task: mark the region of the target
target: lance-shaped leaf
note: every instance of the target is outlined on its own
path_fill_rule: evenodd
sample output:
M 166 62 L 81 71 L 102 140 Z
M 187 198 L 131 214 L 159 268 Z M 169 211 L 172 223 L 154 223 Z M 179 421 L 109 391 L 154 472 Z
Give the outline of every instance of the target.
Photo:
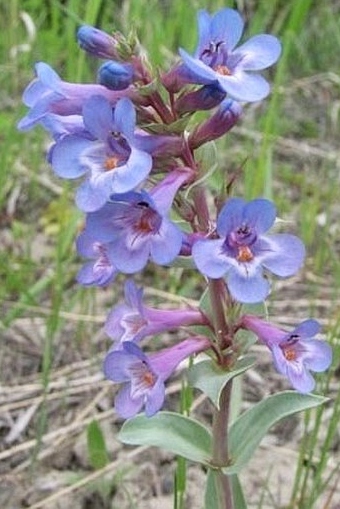
M 211 458 L 212 444 L 212 439 L 209 431 L 203 425 L 191 418 L 186 417 L 182 415 L 170 412 L 161 412 L 150 418 L 140 415 L 128 420 L 124 423 L 118 436 L 119 440 L 127 444 L 156 446 L 188 459 L 192 461 L 208 465 Z
M 221 392 L 224 386 L 233 378 L 243 373 L 253 365 L 255 361 L 255 356 L 245 356 L 237 361 L 232 371 L 227 371 L 219 367 L 216 363 L 211 360 L 208 360 L 200 362 L 191 367 L 188 373 L 188 380 L 190 385 L 199 389 L 207 395 L 219 410 L 219 401 Z
M 231 426 L 229 433 L 229 448 L 232 465 L 225 467 L 221 470 L 227 474 L 234 474 L 239 472 L 251 458 L 260 442 L 266 434 L 270 427 L 277 423 L 282 419 L 295 413 L 315 407 L 326 402 L 328 399 L 321 396 L 311 394 L 305 395 L 292 391 L 287 391 L 275 394 L 263 400 L 237 418 Z
M 219 470 L 209 469 L 207 477 L 207 481 L 205 495 L 205 509 L 225 509 L 225 503 L 222 496 L 220 485 L 220 481 L 219 477 L 224 475 Z M 247 509 L 247 505 L 244 496 L 242 488 L 239 481 L 238 476 L 235 474 L 230 476 L 230 480 L 233 497 L 234 505 L 235 509 Z

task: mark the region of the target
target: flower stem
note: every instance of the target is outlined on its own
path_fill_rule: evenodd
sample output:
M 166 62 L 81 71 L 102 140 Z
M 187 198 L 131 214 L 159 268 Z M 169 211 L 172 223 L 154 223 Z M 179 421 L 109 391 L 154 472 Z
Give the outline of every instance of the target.
M 222 352 L 226 345 L 225 344 L 226 339 L 228 336 L 229 329 L 226 321 L 225 314 L 224 303 L 226 295 L 226 287 L 225 282 L 221 279 L 209 279 L 209 294 L 211 306 L 213 317 L 213 322 L 218 349 Z
M 212 431 L 213 437 L 213 463 L 217 466 L 226 466 L 230 462 L 228 447 L 228 426 L 230 407 L 232 384 L 232 380 L 225 385 L 222 391 L 220 399 L 220 409 L 214 408 L 213 425 Z M 234 509 L 232 490 L 229 476 L 225 475 L 220 470 L 218 474 L 219 489 L 221 497 L 223 500 L 223 509 Z
M 213 463 L 218 467 L 226 466 L 229 462 L 228 437 L 228 427 L 229 423 L 232 380 L 223 387 L 219 402 L 219 408 L 214 407 L 212 432 L 213 438 Z M 228 336 L 229 328 L 226 320 L 224 304 L 226 295 L 225 282 L 221 279 L 209 279 L 209 293 L 213 317 L 213 321 L 218 350 L 219 350 L 222 362 L 223 362 L 223 350 L 226 346 L 226 339 Z M 217 475 L 220 495 L 223 501 L 223 509 L 234 509 L 232 491 L 229 476 L 224 475 L 220 470 Z

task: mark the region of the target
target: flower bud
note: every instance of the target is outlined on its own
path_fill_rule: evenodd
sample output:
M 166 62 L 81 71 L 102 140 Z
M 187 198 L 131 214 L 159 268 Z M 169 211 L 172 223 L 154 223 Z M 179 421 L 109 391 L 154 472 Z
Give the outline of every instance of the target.
M 82 49 L 88 53 L 100 58 L 117 58 L 117 41 L 111 36 L 105 32 L 92 26 L 88 25 L 84 25 L 79 28 L 77 35 L 77 40 L 80 47 Z
M 230 99 L 225 99 L 217 110 L 211 117 L 201 124 L 197 126 L 190 136 L 188 141 L 189 145 L 193 150 L 203 144 L 216 139 L 228 132 L 237 122 L 241 116 L 242 112 L 242 108 L 239 103 Z
M 218 86 L 212 85 L 206 85 L 197 90 L 183 95 L 176 101 L 175 106 L 176 111 L 181 115 L 185 113 L 194 112 L 198 110 L 208 110 L 213 108 L 220 104 L 223 100 L 227 94 Z
M 128 87 L 132 83 L 134 75 L 134 71 L 132 65 L 120 63 L 115 61 L 107 61 L 99 68 L 98 73 L 98 82 L 108 88 L 112 90 L 122 90 Z

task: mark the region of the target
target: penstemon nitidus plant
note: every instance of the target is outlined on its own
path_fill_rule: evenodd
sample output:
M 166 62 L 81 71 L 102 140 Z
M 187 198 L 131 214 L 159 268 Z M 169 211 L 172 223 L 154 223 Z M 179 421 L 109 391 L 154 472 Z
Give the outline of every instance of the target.
M 276 208 L 272 202 L 260 197 L 251 201 L 232 196 L 232 178 L 225 177 L 219 193 L 213 191 L 210 182 L 214 160 L 207 165 L 201 147 L 227 134 L 240 119 L 244 104 L 265 99 L 271 87 L 259 72 L 278 61 L 281 50 L 280 42 L 272 35 L 258 35 L 239 45 L 244 23 L 236 10 L 226 8 L 211 15 L 205 10 L 198 11 L 198 44 L 193 56 L 180 48 L 181 60 L 169 70 L 153 69 L 134 37 L 115 33 L 111 35 L 91 26 L 82 26 L 78 32 L 78 43 L 84 51 L 106 61 L 99 67 L 96 84 L 75 84 L 62 81 L 49 65 L 41 62 L 36 65 L 36 77 L 23 93 L 23 101 L 31 109 L 17 126 L 24 131 L 40 123 L 55 140 L 47 157 L 55 173 L 62 178 L 80 180 L 75 199 L 77 207 L 86 214 L 85 227 L 76 240 L 78 253 L 88 259 L 78 273 L 78 282 L 83 285 L 109 286 L 119 273 L 131 275 L 141 272 L 150 262 L 163 266 L 176 265 L 197 273 L 206 289 L 198 306 L 175 309 L 155 309 L 144 304 L 142 288 L 138 288 L 130 275 L 125 284 L 125 302 L 114 307 L 107 318 L 105 329 L 113 344 L 104 361 L 104 371 L 107 378 L 121 385 L 115 400 L 116 413 L 126 419 L 119 437 L 125 443 L 157 445 L 204 466 L 208 471 L 205 504 L 206 508 L 244 509 L 246 504 L 237 475 L 248 461 L 269 427 L 284 417 L 322 403 L 325 398 L 309 394 L 316 384 L 310 372 L 322 372 L 331 365 L 332 352 L 328 343 L 315 338 L 321 328 L 315 320 L 307 319 L 290 331 L 282 330 L 256 314 L 249 314 L 249 305 L 264 302 L 270 292 L 270 274 L 284 278 L 296 274 L 304 262 L 305 250 L 302 242 L 292 234 L 270 232 L 276 220 Z M 248 351 L 252 343 L 240 335 L 240 330 L 252 332 L 271 351 L 276 369 L 289 380 L 295 390 L 277 393 L 260 402 L 230 423 L 230 408 L 233 379 L 251 367 L 255 359 Z M 188 384 L 203 391 L 211 400 L 213 416 L 212 429 L 181 413 L 161 411 L 165 396 L 165 383 L 179 364 L 190 356 L 193 360 L 188 375 Z M 159 351 L 147 352 L 147 339 L 166 331 L 184 328 L 187 338 Z M 202 122 L 194 118 L 198 110 L 210 112 Z

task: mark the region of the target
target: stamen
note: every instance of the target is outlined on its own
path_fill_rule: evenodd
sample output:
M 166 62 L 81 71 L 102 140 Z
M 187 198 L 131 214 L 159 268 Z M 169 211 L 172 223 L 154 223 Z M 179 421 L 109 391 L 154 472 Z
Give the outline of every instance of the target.
M 104 163 L 105 170 L 108 171 L 115 169 L 118 165 L 119 161 L 119 158 L 115 156 L 111 156 L 106 159 Z
M 225 43 L 222 41 L 220 41 L 216 43 L 214 41 L 210 41 L 209 43 L 209 47 L 204 49 L 202 53 L 201 52 L 201 57 L 205 56 L 206 55 L 211 55 L 218 52 L 220 46 L 221 46 Z
M 137 204 L 140 210 L 139 216 L 134 226 L 134 230 L 139 234 L 145 235 L 155 232 L 158 224 L 158 220 L 157 213 L 151 208 L 147 202 L 142 201 Z
M 153 227 L 149 220 L 149 219 L 146 215 L 142 215 L 137 225 L 136 224 L 136 229 L 139 233 L 146 234 L 150 233 L 153 231 Z
M 237 261 L 242 262 L 250 262 L 252 259 L 253 261 L 254 256 L 252 252 L 248 246 L 239 246 L 238 249 Z
M 214 67 L 214 69 L 217 73 L 222 75 L 225 76 L 231 76 L 232 74 L 228 67 L 224 65 L 218 65 Z
M 292 361 L 296 360 L 297 355 L 296 351 L 292 348 L 283 348 L 283 352 L 284 356 L 285 357 L 287 361 Z
M 146 385 L 150 387 L 151 387 L 155 384 L 156 380 L 156 379 L 155 375 L 151 372 L 150 371 L 146 371 L 143 375 L 143 380 Z

